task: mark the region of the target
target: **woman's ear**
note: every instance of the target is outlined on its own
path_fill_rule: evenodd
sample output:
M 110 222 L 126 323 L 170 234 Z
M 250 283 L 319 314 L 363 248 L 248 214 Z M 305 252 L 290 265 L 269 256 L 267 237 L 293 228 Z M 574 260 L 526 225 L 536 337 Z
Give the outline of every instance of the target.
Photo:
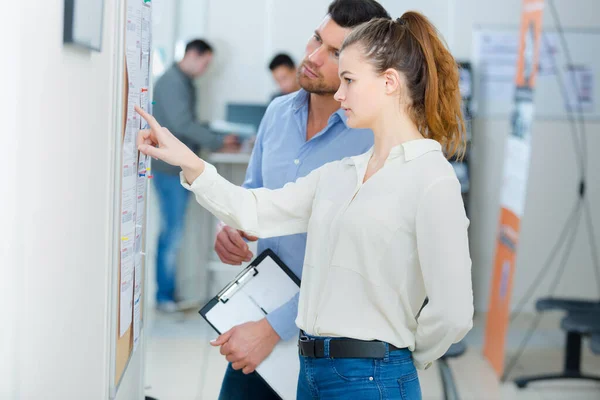
M 387 69 L 383 75 L 385 82 L 386 94 L 390 95 L 395 93 L 399 91 L 401 83 L 401 80 L 398 71 L 392 68 Z

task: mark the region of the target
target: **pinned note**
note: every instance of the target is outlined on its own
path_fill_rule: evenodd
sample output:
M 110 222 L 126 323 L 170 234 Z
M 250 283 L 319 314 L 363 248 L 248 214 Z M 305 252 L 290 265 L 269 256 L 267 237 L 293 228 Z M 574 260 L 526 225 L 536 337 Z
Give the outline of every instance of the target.
M 120 303 L 119 308 L 120 312 L 119 321 L 119 333 L 121 338 L 128 330 L 132 320 L 133 298 L 133 274 L 134 262 L 133 258 L 134 248 L 133 249 L 134 242 L 128 238 L 133 238 L 135 232 L 132 230 L 124 233 L 126 234 L 122 236 L 120 265 Z

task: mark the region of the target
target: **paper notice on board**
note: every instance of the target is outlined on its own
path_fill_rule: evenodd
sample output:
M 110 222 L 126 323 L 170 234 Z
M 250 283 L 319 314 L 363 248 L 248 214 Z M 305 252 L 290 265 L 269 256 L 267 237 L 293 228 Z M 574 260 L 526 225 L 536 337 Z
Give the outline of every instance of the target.
M 137 83 L 140 76 L 141 54 L 141 50 L 139 40 L 136 40 L 136 43 L 126 49 L 126 59 L 128 72 L 128 76 L 131 81 L 132 77 Z
M 124 163 L 122 167 L 121 215 L 121 255 L 120 262 L 121 266 L 119 320 L 119 330 L 120 336 L 123 336 L 131 324 L 132 320 L 133 304 L 133 286 L 135 233 L 136 213 L 137 209 L 136 188 L 137 167 L 135 163 Z
M 141 87 L 140 92 L 140 106 L 143 110 L 148 112 L 149 108 L 149 92 L 148 87 Z M 141 129 L 145 129 L 149 127 L 148 123 L 142 118 L 140 118 L 140 125 Z
M 141 49 L 141 40 L 142 18 L 142 10 L 144 7 L 141 0 L 129 0 L 127 5 L 126 16 L 126 45 L 128 51 L 136 48 Z
M 134 159 L 135 141 L 135 131 L 133 123 L 133 118 L 128 117 L 127 119 L 124 138 L 123 141 L 123 164 L 129 164 L 133 163 Z
M 134 339 L 134 352 L 137 348 L 139 343 L 139 339 L 141 324 L 141 296 L 142 295 L 138 294 L 134 296 L 133 316 L 134 320 L 133 319 Z
M 151 48 L 151 7 L 143 7 L 142 13 L 141 32 L 141 59 L 140 72 L 142 79 L 141 86 L 148 88 L 150 85 L 150 79 L 149 68 Z
M 519 33 L 510 31 L 477 30 L 474 34 L 474 63 L 477 67 L 479 78 L 478 84 L 479 96 L 483 101 L 503 101 L 510 102 L 514 100 L 518 53 L 519 47 Z M 555 60 L 559 52 L 558 37 L 552 33 L 544 33 L 540 48 L 538 71 L 538 77 L 556 74 Z
M 136 204 L 136 225 L 143 226 L 143 222 L 145 218 L 145 204 L 147 185 L 147 175 L 146 162 L 147 157 L 140 154 L 140 159 L 137 177 Z
M 141 105 L 141 89 L 139 85 L 135 82 L 130 81 L 129 87 L 128 102 L 128 107 L 127 111 L 128 117 L 134 120 L 133 127 L 139 129 L 141 121 L 140 123 L 141 118 L 135 110 L 134 105 Z
M 134 248 L 134 231 L 130 231 L 122 233 L 121 244 L 121 253 L 120 262 L 121 266 L 120 295 L 119 318 L 119 336 L 122 337 L 127 331 L 131 325 L 133 314 L 134 265 L 134 258 L 133 254 Z
M 558 73 L 557 58 L 560 52 L 559 36 L 555 33 L 547 32 L 543 32 L 541 37 L 540 46 L 538 70 L 538 77 L 552 76 Z
M 148 156 L 146 156 L 146 162 L 145 160 L 147 175 L 148 178 L 152 177 L 151 168 L 151 164 L 152 158 Z M 148 98 L 148 105 L 147 111 L 151 116 L 153 113 L 153 107 L 152 100 L 151 102 L 149 95 Z M 143 120 L 142 124 L 148 127 L 148 126 L 147 122 L 142 119 Z
M 121 199 L 121 232 L 128 232 L 134 229 L 136 221 L 135 218 L 135 214 L 137 210 L 137 204 L 136 193 L 137 187 L 136 182 L 136 169 L 135 164 L 125 164 L 123 167 L 123 173 Z
M 142 10 L 143 6 L 141 1 L 128 1 L 126 19 L 126 59 L 128 72 L 128 76 L 130 83 L 130 90 L 131 88 L 132 81 L 137 89 L 140 86 L 141 46 Z
M 138 150 L 137 152 L 137 136 L 139 132 L 140 117 L 138 116 L 127 117 L 127 122 L 126 126 L 125 135 L 123 143 L 123 163 L 127 165 L 134 165 L 134 172 L 138 170 L 136 168 Z M 137 104 L 135 98 L 136 97 L 130 97 L 130 101 L 134 104 Z
M 151 7 L 147 6 L 142 7 L 141 20 L 141 49 L 142 53 L 150 53 L 151 45 Z
M 480 79 L 480 96 L 487 100 L 495 100 L 512 101 L 514 94 L 514 84 L 516 73 L 516 65 L 518 45 L 518 37 L 516 33 L 512 32 L 476 31 L 474 38 L 474 62 L 478 66 Z
M 566 68 L 566 72 L 565 77 L 566 81 L 567 97 L 565 106 L 567 110 L 575 112 L 593 112 L 594 108 L 594 101 L 593 97 L 594 93 L 594 78 L 592 68 L 588 65 L 568 65 Z
M 149 55 L 143 52 L 142 56 L 140 70 L 141 76 L 144 77 L 141 84 L 143 88 L 147 88 L 150 86 L 149 71 Z
M 151 167 L 152 158 L 151 157 L 147 157 L 146 164 L 147 176 L 150 178 L 152 178 L 152 174 Z
M 141 324 L 141 306 L 142 278 L 143 280 L 142 271 L 142 266 L 143 258 L 140 252 L 136 252 L 135 257 L 134 280 L 133 305 L 133 322 L 134 344 L 134 350 L 136 349 L 139 341 L 140 328 Z M 136 243 L 141 243 L 141 234 L 136 234 Z

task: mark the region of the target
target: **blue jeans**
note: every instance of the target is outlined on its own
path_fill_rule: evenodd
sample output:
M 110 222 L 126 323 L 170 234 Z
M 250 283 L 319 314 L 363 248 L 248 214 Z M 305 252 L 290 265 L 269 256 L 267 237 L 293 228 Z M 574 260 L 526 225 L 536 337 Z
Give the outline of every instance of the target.
M 189 197 L 189 193 L 180 183 L 179 175 L 173 175 L 156 172 L 153 172 L 154 178 L 154 183 L 157 190 L 159 201 L 161 217 L 161 222 L 157 253 L 157 293 L 156 298 L 158 303 L 175 300 L 175 283 L 176 263 L 179 250 L 181 245 L 184 225 L 184 220 L 185 212 Z
M 335 338 L 320 338 L 326 340 L 325 347 L 325 358 L 313 358 L 300 356 L 300 372 L 297 391 L 297 400 L 311 400 L 315 399 L 330 400 L 344 399 L 379 400 L 389 399 L 400 400 L 421 400 L 421 390 L 418 375 L 412 359 L 412 353 L 406 349 L 397 350 L 390 352 L 386 350 L 384 359 L 327 358 L 329 350 L 329 342 Z
M 247 375 L 243 374 L 242 370 L 234 370 L 230 362 L 227 368 L 222 384 L 218 400 L 280 400 L 280 398 L 262 379 L 256 372 Z

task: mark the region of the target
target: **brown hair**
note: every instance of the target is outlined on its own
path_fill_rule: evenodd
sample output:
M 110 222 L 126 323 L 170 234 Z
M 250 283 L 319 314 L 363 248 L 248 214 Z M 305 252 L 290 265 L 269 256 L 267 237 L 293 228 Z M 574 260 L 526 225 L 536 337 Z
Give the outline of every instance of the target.
M 351 32 L 344 42 L 341 50 L 353 44 L 358 44 L 364 49 L 366 58 L 374 67 L 378 73 L 383 73 L 390 68 L 394 68 L 405 77 L 408 93 L 411 103 L 408 108 L 409 114 L 424 136 L 440 142 L 449 158 L 455 155 L 462 158 L 465 148 L 465 128 L 461 106 L 458 65 L 439 36 L 437 30 L 426 17 L 419 13 L 410 11 L 394 21 L 386 19 L 375 19 L 361 25 Z

